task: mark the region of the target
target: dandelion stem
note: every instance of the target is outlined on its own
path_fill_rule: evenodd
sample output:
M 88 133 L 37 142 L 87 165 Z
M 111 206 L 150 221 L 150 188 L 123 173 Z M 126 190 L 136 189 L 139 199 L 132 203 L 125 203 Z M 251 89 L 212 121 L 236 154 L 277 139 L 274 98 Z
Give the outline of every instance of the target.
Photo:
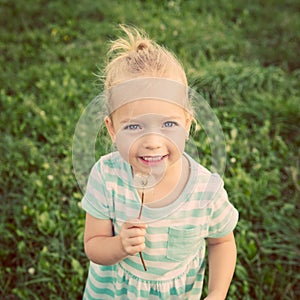
M 138 218 L 139 220 L 141 217 L 143 207 L 144 199 L 144 191 L 142 191 L 141 198 L 141 205 Z M 139 255 L 145 271 L 147 271 L 147 270 L 142 254 L 142 252 L 139 252 Z

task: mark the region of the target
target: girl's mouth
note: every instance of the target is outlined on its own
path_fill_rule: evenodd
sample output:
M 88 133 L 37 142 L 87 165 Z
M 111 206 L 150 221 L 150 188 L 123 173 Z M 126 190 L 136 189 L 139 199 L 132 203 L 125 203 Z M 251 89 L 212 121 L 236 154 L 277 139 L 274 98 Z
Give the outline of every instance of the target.
M 139 158 L 144 164 L 149 165 L 153 165 L 158 164 L 164 160 L 168 155 L 164 155 L 160 156 L 156 155 L 158 156 L 140 156 Z

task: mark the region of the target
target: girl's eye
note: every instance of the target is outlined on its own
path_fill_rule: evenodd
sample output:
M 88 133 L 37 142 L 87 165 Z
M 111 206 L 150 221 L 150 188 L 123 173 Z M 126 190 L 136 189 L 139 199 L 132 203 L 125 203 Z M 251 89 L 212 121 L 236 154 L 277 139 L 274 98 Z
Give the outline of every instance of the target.
M 132 124 L 125 126 L 124 129 L 127 130 L 140 130 L 141 128 L 141 126 L 137 124 Z
M 166 121 L 165 123 L 164 121 L 163 127 L 169 128 L 173 127 L 178 126 L 178 123 L 173 121 Z

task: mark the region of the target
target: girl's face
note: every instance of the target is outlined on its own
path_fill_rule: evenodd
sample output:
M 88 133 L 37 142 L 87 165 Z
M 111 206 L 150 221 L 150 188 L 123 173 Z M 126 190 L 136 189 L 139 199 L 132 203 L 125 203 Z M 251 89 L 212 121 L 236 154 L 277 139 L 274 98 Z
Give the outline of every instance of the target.
M 125 104 L 112 113 L 112 118 L 106 118 L 105 120 L 108 131 L 112 139 L 121 155 L 132 167 L 134 174 L 151 175 L 155 177 L 162 177 L 177 164 L 181 165 L 181 158 L 185 145 L 185 141 L 188 135 L 191 122 L 191 119 L 187 112 L 180 106 L 166 101 L 145 99 L 146 100 L 139 100 Z

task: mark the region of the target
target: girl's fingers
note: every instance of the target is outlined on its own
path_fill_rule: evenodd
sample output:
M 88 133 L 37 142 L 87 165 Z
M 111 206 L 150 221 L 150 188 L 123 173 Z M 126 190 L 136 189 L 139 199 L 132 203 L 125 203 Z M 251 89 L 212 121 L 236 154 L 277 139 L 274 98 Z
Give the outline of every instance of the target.
M 145 248 L 145 238 L 142 236 L 138 237 L 130 238 L 127 238 L 121 242 L 125 251 L 128 255 L 134 255 L 139 252 L 143 251 Z
M 135 228 L 131 228 L 129 229 L 124 231 L 124 233 L 123 233 L 126 238 L 130 239 L 138 237 L 144 237 L 146 235 L 146 231 L 145 229 Z
M 131 237 L 130 238 L 138 236 L 145 236 L 146 232 L 146 225 L 141 223 L 142 224 L 135 224 L 127 222 L 125 223 L 124 223 L 122 227 L 123 231 L 127 237 Z
M 130 239 L 130 244 L 133 246 L 137 246 L 142 244 L 145 243 L 145 238 L 142 236 L 138 236 L 140 237 L 135 237 Z
M 136 255 L 137 253 L 141 252 L 145 249 L 145 245 L 143 242 L 142 244 L 134 246 L 127 246 L 125 249 L 128 255 Z
M 129 229 L 130 228 L 134 227 L 141 228 L 147 228 L 147 225 L 146 224 L 141 222 L 141 221 L 137 219 L 135 220 L 130 220 L 124 223 L 123 226 Z
M 139 228 L 132 228 L 128 231 L 130 232 L 130 236 L 132 237 L 145 236 L 146 232 L 146 230 L 142 228 L 143 229 Z

